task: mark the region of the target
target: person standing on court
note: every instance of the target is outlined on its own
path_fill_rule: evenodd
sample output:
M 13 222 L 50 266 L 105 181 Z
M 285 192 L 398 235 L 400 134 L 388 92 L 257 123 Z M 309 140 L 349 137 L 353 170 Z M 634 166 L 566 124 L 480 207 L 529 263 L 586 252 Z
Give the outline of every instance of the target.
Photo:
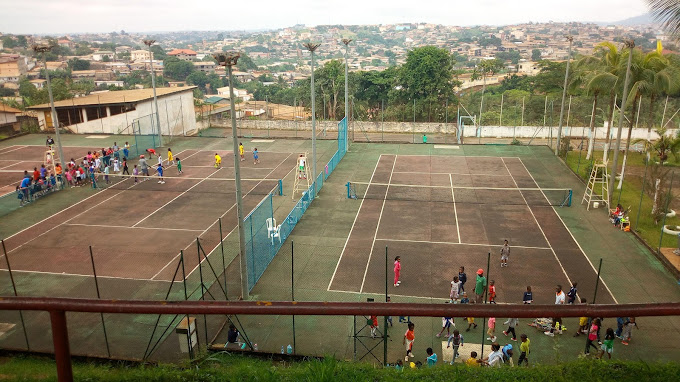
M 240 161 L 245 161 L 244 152 L 244 147 L 242 143 L 239 143 L 239 149 Z
M 550 330 L 545 332 L 546 335 L 553 336 L 556 329 L 558 334 L 562 334 L 562 328 L 561 330 L 562 320 L 560 317 L 553 317 L 553 325 Z M 565 295 L 562 289 L 562 285 L 556 285 L 556 296 L 555 305 L 565 305 Z
M 501 248 L 500 250 L 501 258 L 501 267 L 507 267 L 507 261 L 509 257 L 510 253 L 510 249 L 508 240 L 504 240 L 504 244 Z
M 467 276 L 466 274 L 463 266 L 462 265 L 459 269 L 458 277 L 460 282 L 460 292 L 461 296 L 464 291 L 464 286 L 467 280 Z
M 484 278 L 484 273 L 483 269 L 478 269 L 477 273 L 475 291 L 475 302 L 478 303 L 482 303 L 487 284 L 487 281 L 485 277 Z
M 144 157 L 144 155 L 140 155 L 139 163 L 138 163 L 141 170 L 143 176 L 149 176 L 148 166 L 149 166 Z
M 394 265 L 394 287 L 398 287 L 401 283 L 400 279 L 401 263 L 400 256 L 396 256 L 395 258 Z

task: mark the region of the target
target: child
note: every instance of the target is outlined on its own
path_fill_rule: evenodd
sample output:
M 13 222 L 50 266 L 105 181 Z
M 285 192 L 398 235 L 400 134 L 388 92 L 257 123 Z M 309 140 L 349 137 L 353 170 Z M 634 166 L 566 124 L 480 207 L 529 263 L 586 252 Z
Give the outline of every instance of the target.
M 467 317 L 468 326 L 466 330 L 466 332 L 469 332 L 473 325 L 476 330 L 477 325 L 474 321 L 474 317 Z M 469 299 L 466 292 L 463 292 L 462 298 L 460 303 L 463 304 L 467 304 L 469 303 Z
M 122 163 L 122 167 L 123 169 L 122 174 L 125 175 L 125 174 L 130 175 L 128 166 L 127 161 L 127 157 L 123 157 Z
M 442 320 L 442 327 L 441 331 L 437 334 L 436 333 L 436 337 L 440 337 L 444 330 L 446 329 L 447 333 L 447 337 L 450 336 L 450 328 L 453 327 L 455 328 L 454 318 L 452 317 L 443 317 Z
M 253 150 L 254 164 L 258 164 L 259 162 L 259 156 L 257 148 L 254 148 Z
M 463 342 L 463 337 L 460 333 L 458 329 L 454 330 L 453 335 L 449 336 L 447 343 L 447 348 L 450 348 L 453 343 L 453 356 L 450 364 L 453 365 L 455 361 L 455 359 L 459 357 L 459 355 L 458 350 L 460 346 L 463 346 L 464 340 Z
M 464 268 L 462 265 L 459 269 L 458 277 L 460 282 L 460 288 L 459 293 L 465 292 L 464 291 L 464 284 L 465 284 L 467 280 L 467 276 L 464 270 Z
M 527 286 L 527 289 L 523 296 L 523 303 L 526 304 L 531 304 L 533 301 L 533 297 L 532 293 L 531 288 L 530 286 Z
M 596 358 L 601 359 L 605 352 L 608 354 L 608 358 L 611 359 L 611 355 L 613 351 L 613 345 L 615 336 L 614 331 L 611 327 L 606 330 L 606 333 L 603 344 L 602 343 L 600 352 Z
M 489 285 L 489 303 L 492 304 L 496 304 L 495 299 L 496 295 L 496 291 L 495 284 L 494 280 L 490 280 Z
M 120 166 L 119 159 L 117 158 L 115 158 L 113 162 L 113 171 L 115 174 L 119 174 L 120 172 Z
M 514 366 L 512 356 L 513 358 L 513 348 L 512 344 L 509 344 L 509 343 L 502 347 L 503 358 L 504 362 L 508 362 L 510 366 Z
M 92 188 L 95 189 L 97 188 L 96 179 L 96 173 L 94 170 L 90 172 L 90 177 L 92 185 Z
M 130 146 L 128 142 L 125 142 L 124 149 L 123 147 L 123 152 L 125 157 L 129 157 L 129 150 Z
M 507 337 L 508 333 L 512 333 L 512 338 L 511 336 L 512 341 L 517 341 L 516 335 L 515 328 L 519 321 L 519 319 L 517 318 L 508 318 L 508 319 L 504 324 L 508 324 L 508 328 L 505 332 L 504 330 L 503 333 Z
M 158 159 L 158 163 L 157 164 L 161 166 L 163 165 L 163 160 L 161 156 L 159 154 L 157 158 Z
M 161 184 L 165 184 L 165 182 L 163 178 L 163 168 L 162 164 L 158 164 L 157 168 L 157 172 L 159 179 L 158 183 Z
M 520 339 L 521 339 L 520 348 L 520 352 L 521 352 L 520 356 L 518 360 L 518 366 L 522 364 L 522 362 L 525 362 L 528 367 L 528 356 L 530 352 L 530 342 L 526 334 L 521 334 Z
M 480 362 L 477 358 L 478 354 L 476 353 L 478 352 L 472 351 L 468 360 L 465 362 L 467 366 L 474 367 L 478 367 L 480 366 Z
M 177 159 L 177 165 L 178 173 L 181 174 L 182 174 L 182 168 L 181 161 L 179 157 L 175 158 Z
M 173 155 L 171 149 L 172 148 L 168 148 L 168 157 L 167 162 L 168 160 L 168 165 L 170 165 L 174 164 L 173 159 Z
M 24 204 L 24 193 L 21 189 L 19 185 L 17 185 L 16 188 L 16 192 L 20 207 L 22 207 Z
M 400 256 L 396 256 L 395 258 L 394 265 L 394 287 L 398 287 L 401 283 L 400 278 L 401 262 L 400 264 Z
M 501 258 L 501 267 L 507 267 L 507 261 L 509 257 L 510 251 L 509 243 L 508 240 L 504 240 L 504 244 L 501 248 L 500 250 Z
M 134 183 L 138 183 L 138 179 L 137 177 L 139 173 L 139 171 L 136 164 L 135 164 L 133 169 Z
M 432 348 L 428 348 L 427 347 L 426 352 L 428 356 L 427 359 L 427 363 L 428 367 L 434 367 L 437 361 L 437 355 L 434 353 Z
M 215 153 L 215 162 L 214 167 L 216 168 L 220 168 L 221 164 L 221 158 L 219 154 L 217 153 Z
M 450 299 L 450 303 L 457 303 L 459 298 L 460 284 L 459 278 L 458 276 L 454 276 L 452 281 L 451 284 Z
M 104 176 L 106 184 L 109 184 L 109 175 L 110 171 L 109 169 L 109 165 L 105 165 L 104 170 Z
M 156 153 L 155 149 L 151 148 L 147 149 L 146 148 L 146 152 L 149 154 L 149 158 L 152 159 L 154 154 L 155 156 L 156 154 Z
M 368 321 L 371 323 L 369 324 L 370 328 L 371 338 L 377 338 L 378 320 L 376 315 L 371 315 Z
M 585 355 L 589 355 L 590 349 L 591 346 L 597 350 L 597 346 L 593 343 L 597 338 L 597 331 L 599 330 L 599 326 L 600 322 L 599 319 L 594 319 L 589 330 L 586 344 Z
M 403 343 L 402 344 L 406 346 L 406 354 L 405 361 L 409 361 L 408 360 L 409 357 L 413 358 L 414 356 L 412 353 L 413 343 L 415 338 L 414 335 L 414 324 L 412 323 L 408 323 L 408 329 L 405 334 L 403 339 Z
M 244 152 L 244 147 L 242 143 L 239 143 L 239 149 L 240 161 L 245 161 Z
M 624 328 L 622 334 L 622 344 L 627 346 L 628 344 L 629 346 L 629 342 L 631 339 L 632 331 L 633 327 L 637 327 L 635 320 L 635 317 L 629 317 L 628 321 L 624 326 Z
M 496 342 L 495 329 L 495 323 L 496 319 L 494 317 L 490 317 L 488 320 L 488 327 L 487 334 L 490 336 L 486 339 L 492 342 Z
M 577 293 L 577 283 L 573 283 L 573 284 L 568 293 L 567 294 L 567 303 L 570 304 L 574 304 Z
M 579 322 L 579 327 L 574 335 L 574 337 L 580 336 L 582 333 L 584 334 L 588 332 L 586 331 L 588 322 L 588 318 L 589 317 L 585 316 L 584 317 L 580 317 Z M 584 298 L 580 298 L 582 299 L 580 300 L 582 304 L 586 304 L 588 299 Z

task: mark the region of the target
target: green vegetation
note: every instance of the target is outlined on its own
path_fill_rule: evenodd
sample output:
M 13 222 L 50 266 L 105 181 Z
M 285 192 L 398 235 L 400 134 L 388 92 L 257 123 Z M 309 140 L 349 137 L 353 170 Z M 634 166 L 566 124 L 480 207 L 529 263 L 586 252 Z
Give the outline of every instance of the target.
M 85 381 L 298 381 L 413 381 L 417 380 L 440 381 L 474 381 L 478 380 L 499 381 L 511 380 L 532 381 L 668 381 L 675 380 L 680 373 L 680 366 L 674 363 L 650 364 L 644 362 L 583 360 L 554 366 L 538 365 L 533 367 L 473 368 L 462 365 L 450 366 L 442 363 L 432 368 L 407 369 L 402 371 L 391 368 L 383 368 L 369 364 L 338 361 L 331 358 L 290 363 L 269 361 L 226 354 L 214 354 L 190 367 L 166 365 L 158 366 L 120 366 L 112 364 L 74 363 L 74 379 Z M 14 357 L 6 360 L 0 367 L 0 373 L 4 379 L 27 381 L 56 381 L 56 370 L 53 361 L 45 358 Z

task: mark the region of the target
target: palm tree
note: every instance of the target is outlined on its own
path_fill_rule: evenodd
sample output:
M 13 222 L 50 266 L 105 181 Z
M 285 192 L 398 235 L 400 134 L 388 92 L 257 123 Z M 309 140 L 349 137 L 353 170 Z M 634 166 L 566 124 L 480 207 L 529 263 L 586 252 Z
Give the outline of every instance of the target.
M 651 12 L 656 20 L 657 21 L 661 22 L 663 28 L 676 37 L 680 37 L 680 1 L 676 0 L 646 0 L 651 9 Z
M 618 189 L 622 186 L 624 175 L 627 156 L 631 141 L 632 129 L 637 120 L 639 111 L 638 104 L 641 100 L 642 95 L 646 95 L 650 97 L 650 113 L 652 112 L 654 104 L 654 100 L 659 96 L 668 92 L 672 89 L 677 87 L 678 80 L 668 58 L 664 56 L 658 51 L 654 51 L 644 54 L 639 50 L 633 50 L 633 64 L 631 67 L 631 74 L 633 82 L 629 95 L 629 99 L 632 106 L 632 116 L 629 121 L 629 126 L 625 152 L 624 153 L 623 164 Z M 648 142 L 650 141 L 652 120 L 650 119 L 648 126 Z M 625 105 L 622 105 L 622 112 L 625 112 Z

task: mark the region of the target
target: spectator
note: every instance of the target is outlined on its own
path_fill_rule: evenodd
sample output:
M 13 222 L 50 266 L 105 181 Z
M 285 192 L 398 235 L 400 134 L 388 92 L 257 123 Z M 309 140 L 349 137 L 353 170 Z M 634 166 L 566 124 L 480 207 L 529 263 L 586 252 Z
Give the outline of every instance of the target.
M 570 304 L 574 304 L 577 294 L 577 284 L 575 281 L 567 294 L 567 303 Z
M 475 302 L 478 303 L 482 303 L 487 284 L 487 280 L 484 276 L 484 272 L 482 269 L 478 269 L 477 273 L 475 291 Z
M 427 363 L 428 367 L 434 367 L 437 361 L 437 355 L 434 353 L 432 348 L 428 348 L 427 347 L 426 352 L 428 356 L 427 359 Z
M 533 301 L 533 295 L 531 290 L 531 286 L 527 286 L 527 289 L 523 296 L 523 303 L 526 304 L 531 304 Z
M 545 332 L 546 335 L 553 336 L 556 329 L 558 334 L 562 334 L 561 325 L 563 320 L 559 317 L 554 317 L 553 319 L 552 326 L 550 330 Z M 565 305 L 565 295 L 562 289 L 562 285 L 556 285 L 556 296 L 555 305 Z

